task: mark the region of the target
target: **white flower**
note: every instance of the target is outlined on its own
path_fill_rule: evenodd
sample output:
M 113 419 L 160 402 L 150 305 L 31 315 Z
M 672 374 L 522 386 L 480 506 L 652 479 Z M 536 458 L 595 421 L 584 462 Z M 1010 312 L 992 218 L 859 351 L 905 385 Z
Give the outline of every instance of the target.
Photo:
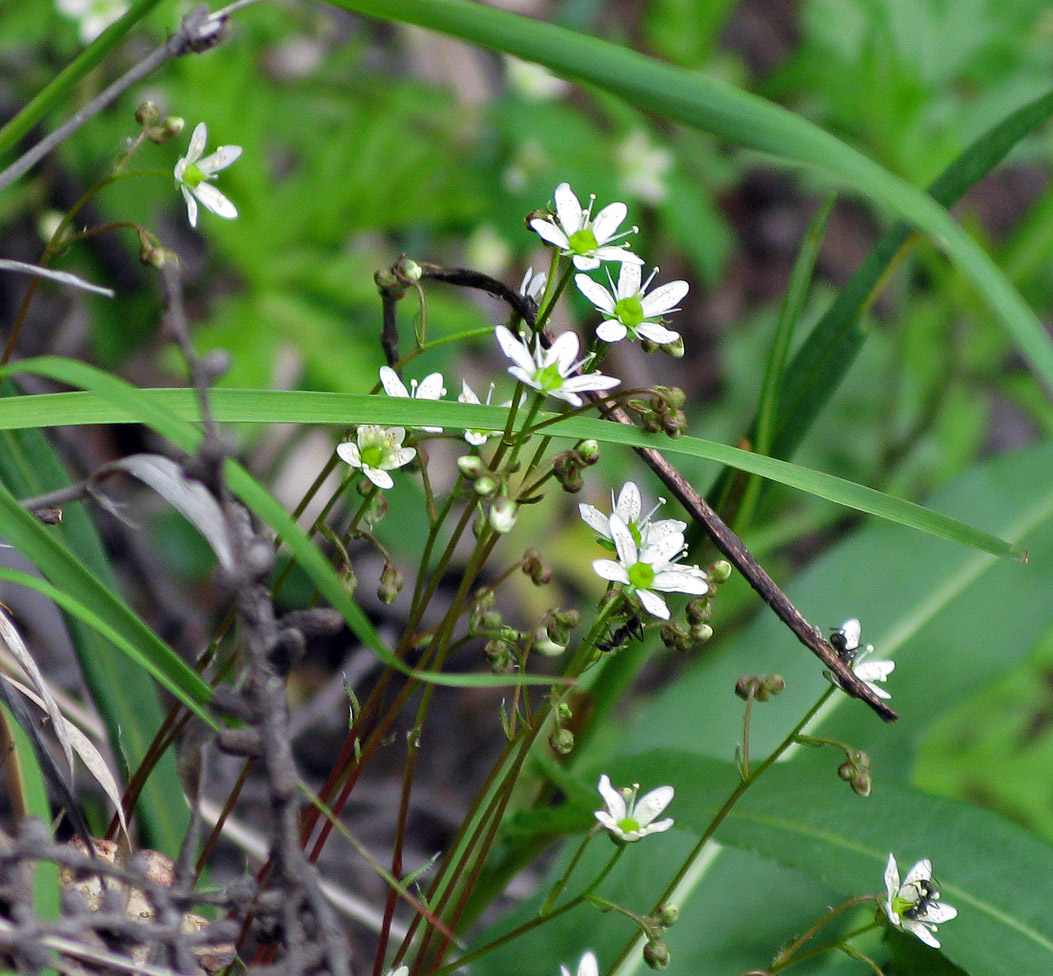
M 205 123 L 199 123 L 193 131 L 186 156 L 179 159 L 174 170 L 174 178 L 186 201 L 189 222 L 192 227 L 196 227 L 198 211 L 198 201 L 208 210 L 226 219 L 235 219 L 239 215 L 235 205 L 208 181 L 217 173 L 231 165 L 243 152 L 240 146 L 221 146 L 213 153 L 202 159 L 207 139 L 207 129 Z
M 665 809 L 675 796 L 673 786 L 662 786 L 637 799 L 638 785 L 620 790 L 615 790 L 606 774 L 599 778 L 598 790 L 604 801 L 605 809 L 594 813 L 596 818 L 616 839 L 628 842 L 635 841 L 650 834 L 666 831 L 673 825 L 673 819 L 655 820 Z
M 628 336 L 633 339 L 646 339 L 661 346 L 681 339 L 679 334 L 661 325 L 662 316 L 678 310 L 677 304 L 686 295 L 689 286 L 685 280 L 675 280 L 659 287 L 649 295 L 645 294 L 657 272 L 657 267 L 641 286 L 641 269 L 639 265 L 624 263 L 621 267 L 617 285 L 608 277 L 611 288 L 607 289 L 586 275 L 578 274 L 575 278 L 576 286 L 607 318 L 597 328 L 596 335 L 605 342 L 616 342 Z
M 615 155 L 619 184 L 627 195 L 639 198 L 650 204 L 659 204 L 667 197 L 668 189 L 664 179 L 674 163 L 670 150 L 652 143 L 644 129 L 635 129 L 616 148 Z
M 608 524 L 619 560 L 600 559 L 593 561 L 593 569 L 602 579 L 621 584 L 637 596 L 647 613 L 662 619 L 669 619 L 670 615 L 667 604 L 657 591 L 685 593 L 698 596 L 709 592 L 709 586 L 704 571 L 696 566 L 681 566 L 676 562 L 685 552 L 684 534 L 680 531 L 666 530 L 657 533 L 647 532 L 638 544 L 624 520 L 616 513 L 610 516 Z
M 353 468 L 360 468 L 368 479 L 379 488 L 390 489 L 394 483 L 388 471 L 404 466 L 416 456 L 416 449 L 402 446 L 406 431 L 400 427 L 385 428 L 378 425 L 362 425 L 357 428 L 356 440 L 342 442 L 336 449 L 338 456 Z
M 665 500 L 660 498 L 658 503 L 641 519 L 642 503 L 640 491 L 636 484 L 630 481 L 625 483 L 616 499 L 612 496 L 612 514 L 616 514 L 628 528 L 637 544 L 656 541 L 669 534 L 678 533 L 682 534 L 686 528 L 686 523 L 676 519 L 652 521 L 653 515 Z M 579 509 L 582 519 L 605 540 L 612 543 L 613 537 L 610 528 L 610 518 L 592 505 L 581 503 Z
M 504 326 L 498 326 L 494 332 L 504 354 L 515 363 L 507 371 L 515 378 L 530 387 L 563 400 L 576 407 L 582 405 L 581 392 L 609 390 L 621 382 L 616 378 L 596 373 L 574 374 L 584 360 L 576 360 L 581 345 L 575 332 L 566 332 L 557 337 L 548 350 L 539 344 L 534 354 Z
M 621 202 L 612 203 L 602 209 L 593 220 L 591 212 L 595 197 L 590 198 L 589 208 L 583 208 L 568 183 L 563 182 L 554 191 L 556 218 L 535 218 L 530 221 L 531 228 L 546 242 L 560 249 L 561 253 L 572 257 L 575 267 L 580 271 L 592 270 L 600 266 L 602 261 L 628 262 L 642 265 L 642 260 L 627 250 L 627 245 L 616 245 L 609 243 L 630 232 L 618 234 L 618 229 L 627 216 L 627 207 Z
M 473 446 L 483 446 L 489 438 L 497 435 L 501 432 L 479 429 L 465 429 L 464 438 L 467 443 Z M 462 391 L 458 398 L 458 402 L 472 404 L 481 405 L 481 401 L 466 381 L 462 381 Z M 494 390 L 494 384 L 490 383 L 485 403 L 489 406 Z
M 853 618 L 848 620 L 839 628 L 832 632 L 830 642 L 843 662 L 864 682 L 877 697 L 890 700 L 891 694 L 878 686 L 875 682 L 885 682 L 895 667 L 895 662 L 886 660 L 868 661 L 864 659 L 875 650 L 872 644 L 860 647 L 861 625 L 859 619 Z M 825 672 L 825 676 L 839 687 L 843 687 L 835 675 Z
M 544 291 L 547 281 L 547 274 L 544 270 L 535 273 L 533 269 L 528 267 L 525 273 L 519 289 L 519 294 L 532 299 L 537 303 Z
M 886 894 L 884 909 L 892 925 L 905 930 L 933 948 L 940 948 L 940 943 L 933 934 L 937 930 L 937 926 L 956 917 L 958 913 L 957 909 L 940 901 L 940 894 L 933 883 L 931 863 L 928 859 L 919 860 L 911 869 L 901 885 L 896 858 L 890 853 L 884 875 Z
M 438 371 L 428 375 L 419 383 L 415 380 L 410 380 L 410 388 L 408 389 L 394 370 L 387 366 L 381 366 L 379 373 L 380 380 L 384 389 L 388 396 L 426 400 L 438 400 L 447 392 L 443 384 L 443 377 Z M 425 426 L 418 428 L 427 432 L 438 433 L 442 432 L 443 427 Z
M 56 6 L 61 14 L 79 21 L 79 31 L 82 42 L 88 44 L 125 13 L 129 5 L 123 0 L 56 0 Z
M 577 972 L 577 976 L 599 976 L 597 959 L 594 953 L 589 950 L 582 958 L 579 964 Z M 562 976 L 570 976 L 570 973 L 566 967 L 561 964 L 561 970 Z

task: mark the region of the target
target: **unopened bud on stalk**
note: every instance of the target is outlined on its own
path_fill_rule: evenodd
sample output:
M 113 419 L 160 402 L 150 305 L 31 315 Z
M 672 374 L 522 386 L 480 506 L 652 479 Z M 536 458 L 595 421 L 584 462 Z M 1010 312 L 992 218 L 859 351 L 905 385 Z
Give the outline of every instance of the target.
M 726 560 L 717 560 L 710 565 L 707 572 L 709 577 L 712 582 L 719 584 L 726 582 L 732 574 L 733 568 L 731 564 Z
M 386 604 L 392 604 L 405 583 L 405 575 L 392 563 L 386 562 L 382 572 L 377 594 L 379 599 Z
M 500 534 L 507 534 L 514 526 L 518 517 L 518 507 L 512 499 L 507 496 L 500 496 L 491 503 L 489 518 L 490 524 L 494 531 Z
M 675 905 L 662 905 L 653 917 L 657 925 L 658 924 L 666 927 L 671 926 L 677 922 L 679 917 L 679 908 Z
M 403 278 L 409 281 L 416 282 L 420 280 L 423 274 L 423 270 L 417 262 L 403 255 L 396 264 L 396 272 Z
M 599 460 L 600 454 L 600 445 L 595 439 L 587 439 L 580 442 L 577 446 L 576 451 L 581 460 L 587 465 L 595 464 Z
M 481 458 L 475 455 L 464 455 L 458 459 L 457 464 L 460 471 L 465 477 L 473 480 L 477 479 L 487 472 L 488 468 Z
M 554 731 L 549 739 L 550 748 L 558 755 L 567 755 L 573 750 L 574 744 L 574 735 L 570 730 L 561 728 Z
M 651 968 L 655 970 L 662 970 L 668 967 L 671 956 L 668 944 L 660 940 L 656 940 L 647 943 L 643 950 L 643 957 L 646 964 Z
M 685 353 L 685 347 L 682 337 L 678 337 L 678 339 L 673 342 L 666 344 L 661 347 L 663 352 L 675 359 L 680 359 L 684 357 Z
M 135 119 L 138 124 L 144 127 L 156 125 L 160 117 L 158 106 L 154 103 L 150 101 L 145 101 L 137 107 L 135 114 Z

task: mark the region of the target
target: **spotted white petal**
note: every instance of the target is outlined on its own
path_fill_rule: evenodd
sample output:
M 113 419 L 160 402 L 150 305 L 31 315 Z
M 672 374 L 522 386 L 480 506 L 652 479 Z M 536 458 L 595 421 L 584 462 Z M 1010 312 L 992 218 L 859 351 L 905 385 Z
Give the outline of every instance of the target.
M 628 334 L 628 329 L 624 324 L 617 320 L 605 320 L 596 330 L 596 334 L 602 341 L 610 343 L 618 342 L 625 338 Z
M 646 794 L 637 801 L 633 809 L 634 817 L 641 827 L 645 827 L 664 811 L 674 797 L 675 793 L 673 786 L 662 786 Z
M 613 510 L 626 524 L 634 523 L 639 519 L 642 509 L 642 497 L 638 486 L 633 482 L 627 481 L 623 486 L 616 500 Z
M 670 612 L 668 606 L 663 598 L 657 593 L 651 590 L 645 589 L 637 589 L 636 594 L 644 608 L 648 613 L 660 619 L 667 620 L 670 618 Z
M 540 218 L 533 218 L 530 223 L 531 228 L 546 242 L 562 250 L 568 249 L 570 245 L 569 239 L 562 229 L 551 221 Z
M 592 228 L 598 244 L 602 245 L 616 236 L 618 230 L 628 213 L 626 205 L 620 202 L 612 202 L 603 208 L 594 218 Z
M 191 190 L 202 205 L 215 214 L 228 219 L 235 219 L 238 215 L 238 211 L 235 205 L 220 191 L 214 186 L 208 183 L 203 182 Z
M 554 192 L 554 200 L 557 219 L 568 236 L 572 235 L 585 226 L 587 212 L 581 205 L 578 199 L 567 182 L 562 182 Z
M 207 127 L 205 123 L 201 121 L 195 128 L 192 134 L 185 160 L 186 165 L 197 163 L 204 151 L 207 140 Z
M 653 588 L 665 592 L 673 592 L 689 594 L 699 596 L 709 592 L 709 585 L 704 576 L 689 572 L 687 568 L 676 567 L 656 573 L 654 580 L 652 584 Z
M 610 538 L 608 522 L 608 517 L 601 512 L 594 506 L 583 503 L 579 503 L 579 513 L 588 526 L 604 538 Z
M 243 149 L 239 146 L 220 146 L 213 153 L 198 162 L 198 168 L 207 175 L 213 174 L 229 166 L 241 156 Z
M 198 215 L 198 207 L 196 201 L 186 186 L 181 185 L 180 188 L 187 207 L 188 221 L 192 228 L 196 227 Z
M 627 572 L 620 562 L 607 559 L 598 559 L 593 561 L 592 567 L 595 573 L 601 578 L 611 582 L 619 583 L 625 585 L 629 584 L 629 578 Z
M 861 622 L 856 618 L 852 618 L 844 622 L 839 629 L 844 639 L 846 650 L 853 650 L 859 647 L 859 643 L 861 635 Z
M 579 274 L 575 276 L 575 283 L 581 293 L 600 310 L 612 315 L 615 310 L 616 299 L 614 295 L 588 275 Z M 623 268 L 632 266 L 623 264 Z
M 680 338 L 680 334 L 674 331 L 668 329 L 657 323 L 646 323 L 646 322 L 636 327 L 635 331 L 641 337 L 658 345 L 664 345 L 676 342 Z
M 379 371 L 379 377 L 382 385 L 385 391 L 389 396 L 398 397 L 409 397 L 409 391 L 394 369 L 388 366 L 382 366 Z
M 523 372 L 532 378 L 536 366 L 535 361 L 528 348 L 504 326 L 496 326 L 495 335 L 500 346 L 505 355 Z M 523 382 L 530 382 L 528 379 Z
M 617 820 L 623 819 L 626 814 L 626 805 L 625 800 L 621 792 L 613 788 L 608 775 L 602 774 L 597 788 L 604 802 L 607 814 Z

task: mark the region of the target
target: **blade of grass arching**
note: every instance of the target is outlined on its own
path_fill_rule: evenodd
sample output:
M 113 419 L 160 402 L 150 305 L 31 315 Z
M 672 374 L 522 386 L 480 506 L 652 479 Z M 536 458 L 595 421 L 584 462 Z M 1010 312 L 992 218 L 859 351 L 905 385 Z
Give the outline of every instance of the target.
M 868 332 L 861 321 L 895 267 L 913 244 L 910 228 L 906 223 L 897 223 L 889 230 L 845 286 L 801 346 L 786 373 L 772 454 L 781 458 L 790 458 L 849 370 Z M 966 192 L 1000 163 L 1015 145 L 1053 115 L 1053 91 L 1019 108 L 981 136 L 960 155 L 929 188 L 934 199 L 948 207 L 960 200 Z
M 0 159 L 10 153 L 21 139 L 50 112 L 69 95 L 80 80 L 98 65 L 124 38 L 133 27 L 155 7 L 159 4 L 162 0 L 137 0 L 120 19 L 111 25 L 90 43 L 80 55 L 65 68 L 17 114 L 0 129 Z
M 933 198 L 812 123 L 771 102 L 700 73 L 669 65 L 593 37 L 465 0 L 331 0 L 336 6 L 383 19 L 406 22 L 452 35 L 475 44 L 535 61 L 573 80 L 595 84 L 652 113 L 710 133 L 729 142 L 805 166 L 877 202 L 922 231 L 957 263 L 1047 386 L 1053 389 L 1053 340 L 1013 286 L 984 251 Z
M 17 784 L 18 794 L 8 798 L 13 811 L 20 805 L 25 814 L 39 819 L 50 831 L 52 815 L 44 780 L 33 745 L 5 703 L 0 700 L 0 743 L 7 747 L 4 751 L 5 763 L 9 766 L 4 772 L 5 787 Z M 59 869 L 55 863 L 43 860 L 34 863 L 33 889 L 35 914 L 43 921 L 56 921 L 61 917 Z
M 134 765 L 144 755 L 160 720 L 161 708 L 156 688 L 148 674 L 91 626 L 75 615 L 65 614 L 69 634 L 92 699 L 106 727 L 113 755 Z M 32 428 L 0 434 L 0 478 L 19 498 L 38 495 L 69 484 L 69 478 L 43 431 Z M 189 821 L 188 811 L 171 799 L 182 794 L 172 754 L 162 758 L 142 793 L 138 809 L 143 838 L 159 850 L 174 851 L 182 841 Z M 80 559 L 92 577 L 112 593 L 118 588 L 102 543 L 84 506 L 72 505 L 65 509 L 62 523 L 45 530 Z M 0 404 L 14 404 L 20 399 L 8 382 L 1 387 Z
M 756 431 L 752 446 L 754 453 L 768 455 L 772 445 L 781 395 L 782 380 L 790 345 L 807 297 L 818 256 L 836 197 L 831 195 L 817 213 L 809 227 L 793 269 L 778 322 L 767 364 L 758 407 Z M 739 536 L 752 522 L 763 484 L 759 476 L 753 475 L 748 478 L 732 527 Z
M 714 462 L 790 486 L 858 511 L 895 522 L 997 555 L 1023 559 L 1027 554 L 1003 540 L 918 505 L 824 473 L 699 438 L 654 436 L 638 428 L 587 417 L 540 414 L 546 435 L 571 439 L 593 438 L 603 443 L 656 448 L 663 452 Z M 411 426 L 436 423 L 448 428 L 502 430 L 506 419 L 505 409 L 443 401 L 428 401 L 349 394 L 218 389 L 212 392 L 213 413 L 219 422 L 284 422 L 343 425 L 363 422 Z M 192 450 L 198 435 L 194 428 L 183 429 L 185 418 L 196 419 L 199 413 L 191 390 L 136 390 L 81 363 L 44 358 L 24 361 L 11 368 L 36 372 L 75 385 L 121 383 L 125 400 L 117 403 L 94 392 L 24 396 L 16 403 L 0 400 L 0 430 L 31 423 L 37 426 L 69 424 L 71 417 L 82 423 L 141 422 L 152 426 L 185 450 Z M 326 595 L 347 602 L 337 577 L 276 501 L 242 469 L 232 466 L 232 486 L 282 536 L 288 534 L 294 555 L 308 561 L 303 567 Z M 466 679 L 443 675 L 441 683 L 458 683 Z

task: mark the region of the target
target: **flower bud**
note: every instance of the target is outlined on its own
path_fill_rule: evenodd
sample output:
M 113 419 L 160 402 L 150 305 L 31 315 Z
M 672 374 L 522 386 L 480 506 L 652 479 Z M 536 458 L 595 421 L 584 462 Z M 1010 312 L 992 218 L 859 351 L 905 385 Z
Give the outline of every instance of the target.
M 180 134 L 183 130 L 185 126 L 185 120 L 177 116 L 166 116 L 161 123 L 161 127 L 164 133 L 167 138 L 172 138 Z
M 506 496 L 500 496 L 492 502 L 489 514 L 489 522 L 494 531 L 500 534 L 507 534 L 514 526 L 518 517 L 518 507 L 512 499 Z
M 566 642 L 560 643 L 553 639 L 546 627 L 539 627 L 534 631 L 533 638 L 533 646 L 535 650 L 545 656 L 553 657 L 558 656 L 566 651 Z
M 870 795 L 872 788 L 872 779 L 870 774 L 860 774 L 852 778 L 850 785 L 853 791 L 858 795 L 866 798 Z
M 573 750 L 574 744 L 574 735 L 570 730 L 561 728 L 554 731 L 549 738 L 549 744 L 553 751 L 558 755 L 564 756 L 569 754 Z
M 405 583 L 405 575 L 392 563 L 386 562 L 382 572 L 377 594 L 379 599 L 386 604 L 392 604 Z
M 731 576 L 733 569 L 730 563 L 726 560 L 717 560 L 710 565 L 707 572 L 709 577 L 712 582 L 719 584 L 726 582 Z
M 488 497 L 496 493 L 499 487 L 497 481 L 489 475 L 482 475 L 475 480 L 473 484 L 473 489 L 475 493 L 482 497 Z
M 515 659 L 513 646 L 504 640 L 494 639 L 487 642 L 484 648 L 484 654 L 493 673 L 507 673 L 513 670 Z
M 482 476 L 488 469 L 484 461 L 480 457 L 470 454 L 460 457 L 456 463 L 461 473 L 467 478 L 474 480 Z
M 666 344 L 661 347 L 663 352 L 675 359 L 680 359 L 684 357 L 685 353 L 685 349 L 682 337 L 678 337 L 675 341 Z
M 750 675 L 741 677 L 736 683 L 735 694 L 745 700 L 752 696 L 755 700 L 764 702 L 779 694 L 785 688 L 785 682 L 781 675 Z
M 708 622 L 712 616 L 712 605 L 707 595 L 690 600 L 685 608 L 685 613 L 688 623 L 693 626 Z
M 159 110 L 156 104 L 150 101 L 145 101 L 137 107 L 135 114 L 135 120 L 141 126 L 145 127 L 154 125 L 159 121 L 160 115 Z
M 700 644 L 708 642 L 713 637 L 713 628 L 708 624 L 703 623 L 695 625 L 689 628 L 689 634 L 691 638 L 695 643 Z
M 423 270 L 419 264 L 413 260 L 403 255 L 396 264 L 396 273 L 406 280 L 416 282 L 420 280 L 423 274 Z
M 643 952 L 643 957 L 646 964 L 651 968 L 655 970 L 662 970 L 668 967 L 671 956 L 667 943 L 661 940 L 649 941 L 644 947 Z
M 599 460 L 600 454 L 600 445 L 595 439 L 587 439 L 580 442 L 577 446 L 576 450 L 579 457 L 586 465 L 590 465 L 594 464 Z
M 675 905 L 663 905 L 659 908 L 654 917 L 655 923 L 666 927 L 671 926 L 677 922 L 679 917 L 679 908 Z

